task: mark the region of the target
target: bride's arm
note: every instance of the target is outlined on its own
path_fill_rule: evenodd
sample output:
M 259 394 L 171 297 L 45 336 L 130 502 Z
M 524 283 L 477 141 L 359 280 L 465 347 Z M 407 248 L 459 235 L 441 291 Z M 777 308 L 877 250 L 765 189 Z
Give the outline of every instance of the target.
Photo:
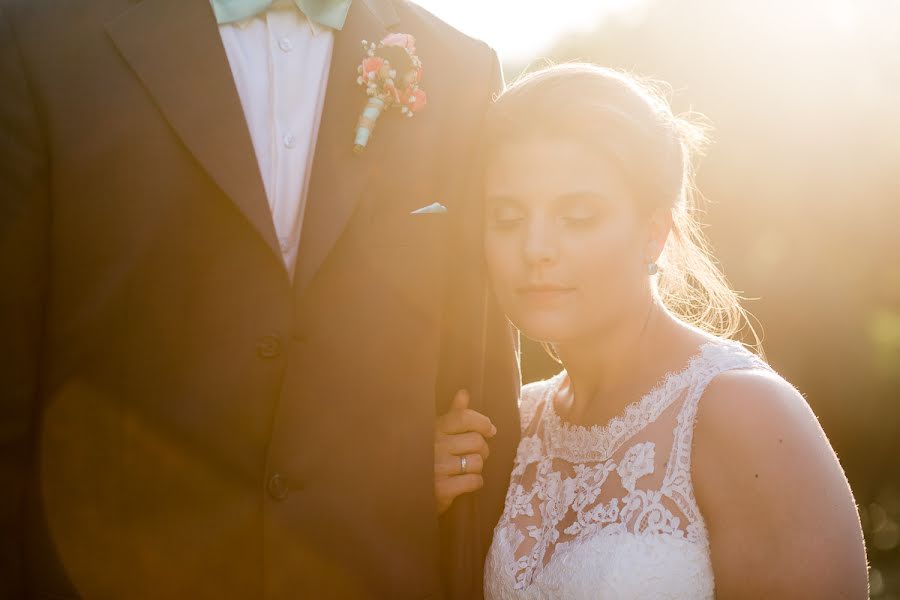
M 717 598 L 817 598 L 864 599 L 868 597 L 867 564 L 860 522 L 850 487 L 837 457 L 811 408 L 795 388 L 776 375 L 759 371 L 735 371 L 722 374 L 711 383 L 700 402 L 694 440 L 692 475 L 695 493 L 709 531 Z

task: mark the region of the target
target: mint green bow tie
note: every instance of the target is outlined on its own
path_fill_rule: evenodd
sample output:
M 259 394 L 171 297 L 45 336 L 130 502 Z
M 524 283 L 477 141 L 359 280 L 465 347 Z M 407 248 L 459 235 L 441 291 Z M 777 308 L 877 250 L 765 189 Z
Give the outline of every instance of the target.
M 310 21 L 329 27 L 336 30 L 341 30 L 350 7 L 352 0 L 292 0 Z M 210 0 L 219 24 L 230 23 L 251 17 L 268 9 L 274 0 Z

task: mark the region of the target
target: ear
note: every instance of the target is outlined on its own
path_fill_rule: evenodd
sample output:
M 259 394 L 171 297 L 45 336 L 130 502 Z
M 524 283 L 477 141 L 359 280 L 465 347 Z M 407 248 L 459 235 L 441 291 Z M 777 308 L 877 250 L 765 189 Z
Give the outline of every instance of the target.
M 645 258 L 647 262 L 656 262 L 661 254 L 664 248 L 673 226 L 672 212 L 670 208 L 664 207 L 655 209 L 651 213 L 647 225 L 647 237 L 645 249 Z

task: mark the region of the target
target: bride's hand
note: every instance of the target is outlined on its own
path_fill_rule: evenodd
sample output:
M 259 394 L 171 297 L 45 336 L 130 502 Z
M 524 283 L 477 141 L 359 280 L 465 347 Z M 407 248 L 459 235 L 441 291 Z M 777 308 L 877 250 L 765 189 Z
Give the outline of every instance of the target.
M 469 396 L 465 390 L 460 390 L 454 397 L 449 411 L 435 420 L 435 490 L 438 514 L 443 514 L 450 506 L 457 496 L 480 489 L 483 485 L 482 470 L 489 453 L 487 440 L 496 434 L 496 429 L 488 417 L 468 408 Z M 465 462 L 465 474 L 461 471 Z

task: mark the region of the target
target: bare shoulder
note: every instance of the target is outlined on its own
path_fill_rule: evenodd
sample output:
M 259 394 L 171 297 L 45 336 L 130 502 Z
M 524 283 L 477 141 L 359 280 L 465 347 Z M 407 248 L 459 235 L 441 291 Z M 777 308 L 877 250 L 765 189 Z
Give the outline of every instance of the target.
M 780 494 L 797 480 L 824 477 L 836 482 L 838 473 L 842 484 L 846 484 L 835 453 L 810 405 L 795 387 L 776 373 L 760 369 L 743 369 L 721 373 L 713 379 L 700 399 L 695 427 L 692 466 L 694 484 L 698 499 L 713 515 L 721 511 L 724 503 L 731 507 L 749 497 L 746 493 L 737 499 L 732 497 L 734 489 L 745 489 L 748 485 L 758 494 Z
M 695 496 L 707 525 L 717 588 L 726 597 L 807 597 L 864 598 L 866 586 L 866 558 L 855 501 L 840 462 L 811 407 L 797 389 L 778 374 L 763 369 L 731 370 L 714 377 L 700 400 L 694 432 L 692 475 Z
M 827 442 L 816 417 L 808 402 L 794 386 L 775 372 L 759 369 L 740 369 L 721 373 L 710 382 L 700 401 L 695 432 L 696 440 L 714 440 L 736 449 L 743 445 L 749 445 L 748 450 L 762 450 L 773 441 L 782 444 Z

